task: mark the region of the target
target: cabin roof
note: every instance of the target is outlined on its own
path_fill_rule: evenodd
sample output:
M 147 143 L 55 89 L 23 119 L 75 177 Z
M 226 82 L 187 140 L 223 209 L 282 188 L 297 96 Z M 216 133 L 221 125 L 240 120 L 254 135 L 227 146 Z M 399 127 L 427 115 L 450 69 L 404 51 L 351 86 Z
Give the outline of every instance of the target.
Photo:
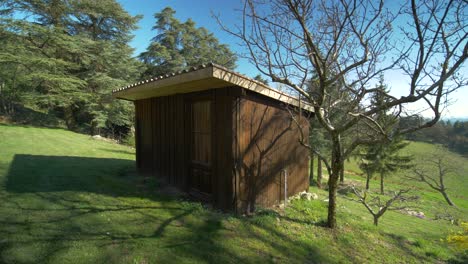
M 258 81 L 252 79 L 219 65 L 213 63 L 209 63 L 194 67 L 181 71 L 170 73 L 145 80 L 114 90 L 113 91 L 113 97 L 133 101 L 148 98 L 187 93 L 231 86 L 238 86 L 263 95 L 278 101 L 301 108 L 313 113 L 313 107 L 298 98 L 270 87 Z

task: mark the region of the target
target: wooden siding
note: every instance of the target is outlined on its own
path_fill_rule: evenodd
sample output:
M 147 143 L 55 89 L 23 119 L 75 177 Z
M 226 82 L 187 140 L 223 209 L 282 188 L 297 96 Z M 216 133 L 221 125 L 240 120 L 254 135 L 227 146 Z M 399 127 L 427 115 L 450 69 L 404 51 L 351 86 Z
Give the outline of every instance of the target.
M 144 99 L 135 102 L 136 108 L 136 116 L 137 126 L 136 130 L 137 136 L 136 146 L 137 150 L 137 165 L 140 172 L 153 175 L 169 183 L 184 188 L 184 183 L 185 167 L 180 165 L 185 163 L 184 156 L 185 137 L 184 136 L 184 98 L 179 94 L 174 96 Z
M 189 191 L 191 174 L 189 170 L 189 164 L 191 149 L 191 115 L 190 103 L 201 98 L 212 100 L 211 115 L 212 120 L 211 147 L 211 153 L 213 158 L 211 184 L 213 190 L 211 198 L 215 206 L 221 209 L 232 210 L 234 203 L 231 180 L 232 176 L 233 159 L 232 150 L 232 114 L 233 90 L 240 90 L 229 88 L 221 88 L 202 92 L 176 95 L 145 99 L 135 101 L 136 113 L 136 139 L 137 165 L 140 172 L 160 179 L 185 191 Z
M 254 210 L 256 205 L 266 207 L 273 205 L 284 199 L 284 170 L 287 171 L 288 196 L 308 189 L 308 151 L 298 143 L 299 131 L 284 105 L 275 100 L 238 87 L 228 87 L 194 93 L 173 95 L 139 100 L 135 102 L 136 110 L 136 129 L 137 165 L 140 171 L 176 186 L 185 191 L 190 191 L 192 173 L 189 168 L 192 151 L 193 132 L 191 120 L 193 102 L 211 100 L 211 138 L 211 193 L 210 198 L 215 207 L 225 210 L 236 210 L 244 213 L 247 209 Z M 301 123 L 306 137 L 308 136 L 307 119 L 302 117 Z
M 255 210 L 255 206 L 269 207 L 284 199 L 285 172 L 287 172 L 287 183 L 288 197 L 297 193 L 308 189 L 308 150 L 299 143 L 299 130 L 296 124 L 292 120 L 290 112 L 285 107 L 270 99 L 256 94 L 248 93 L 237 101 L 236 119 L 234 123 L 238 148 L 234 150 L 237 162 L 237 178 L 233 181 L 238 197 L 237 210 L 242 212 Z M 303 117 L 301 122 L 306 138 L 308 135 L 308 124 L 307 119 Z
M 232 107 L 236 92 L 240 91 L 240 88 L 232 87 L 230 88 L 214 90 L 214 118 L 213 135 L 213 155 L 214 159 L 213 170 L 213 189 L 215 190 L 213 193 L 214 199 L 218 208 L 232 210 L 235 203 L 232 182 L 233 168 L 234 164 L 232 148 L 233 140 L 233 132 L 232 127 L 233 111 Z

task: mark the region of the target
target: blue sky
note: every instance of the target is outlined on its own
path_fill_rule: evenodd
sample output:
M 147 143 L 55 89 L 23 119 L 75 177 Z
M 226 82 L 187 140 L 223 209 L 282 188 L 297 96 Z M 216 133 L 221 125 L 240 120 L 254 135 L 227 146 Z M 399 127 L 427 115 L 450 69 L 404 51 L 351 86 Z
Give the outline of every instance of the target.
M 242 0 L 197 0 L 193 1 L 183 0 L 168 0 L 164 1 L 146 0 L 118 0 L 122 5 L 130 14 L 135 15 L 139 14 L 144 16 L 139 23 L 139 29 L 134 32 L 135 37 L 130 45 L 135 48 L 135 56 L 145 50 L 151 39 L 156 34 L 151 29 L 155 21 L 153 14 L 168 6 L 172 7 L 176 12 L 175 16 L 180 20 L 184 21 L 190 18 L 195 21 L 196 25 L 204 27 L 211 31 L 219 39 L 221 43 L 228 44 L 233 51 L 237 53 L 243 53 L 243 49 L 239 44 L 239 40 L 223 31 L 212 16 L 213 13 L 218 15 L 222 18 L 225 25 L 230 26 L 237 24 L 240 18 L 240 13 L 235 11 L 242 7 Z M 464 87 L 451 95 L 453 103 L 443 114 L 444 118 L 457 117 L 468 117 L 468 107 L 466 104 L 468 97 L 468 87 Z M 403 76 L 397 72 L 389 72 L 385 77 L 386 82 L 392 90 L 397 96 L 399 90 L 403 90 L 408 84 L 408 80 Z M 237 71 L 245 75 L 252 77 L 258 73 L 254 66 L 244 59 L 239 59 L 237 63 L 238 64 Z M 466 65 L 462 73 L 468 74 Z
M 139 54 L 145 50 L 151 39 L 156 34 L 151 29 L 155 23 L 154 14 L 169 6 L 176 11 L 175 16 L 182 21 L 192 18 L 198 27 L 205 27 L 211 32 L 224 44 L 228 44 L 233 51 L 237 53 L 242 53 L 242 48 L 236 43 L 240 42 L 234 37 L 223 31 L 212 16 L 212 14 L 220 15 L 223 19 L 225 24 L 229 26 L 236 24 L 238 14 L 234 11 L 243 5 L 240 0 L 219 1 L 213 0 L 198 0 L 194 1 L 182 0 L 177 1 L 173 0 L 162 1 L 146 0 L 118 0 L 122 5 L 130 14 L 134 15 L 139 14 L 144 16 L 139 23 L 139 29 L 134 32 L 135 36 L 131 44 L 135 49 L 135 55 Z M 237 71 L 245 75 L 253 77 L 258 73 L 254 66 L 249 63 L 244 59 L 239 59 L 238 64 Z

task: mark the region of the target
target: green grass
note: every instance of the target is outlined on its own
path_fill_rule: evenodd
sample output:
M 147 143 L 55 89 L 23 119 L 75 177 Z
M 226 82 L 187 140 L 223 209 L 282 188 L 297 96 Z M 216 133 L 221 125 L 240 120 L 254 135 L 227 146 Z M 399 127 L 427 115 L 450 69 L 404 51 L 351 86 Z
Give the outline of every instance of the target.
M 134 149 L 113 143 L 93 140 L 89 137 L 64 130 L 27 127 L 0 124 L 0 263 L 239 263 L 400 263 L 443 262 L 455 258 L 456 251 L 444 240 L 449 233 L 461 230 L 446 220 L 421 219 L 392 211 L 383 216 L 379 227 L 373 226 L 371 217 L 360 204 L 352 201 L 345 195 L 339 197 L 338 212 L 338 230 L 331 231 L 323 226 L 326 216 L 326 192 L 311 187 L 311 191 L 318 193 L 320 199 L 315 201 L 294 201 L 282 212 L 262 210 L 254 217 L 245 217 L 222 213 L 208 209 L 198 203 L 167 196 L 159 192 L 157 183 L 151 182 L 143 184 L 143 179 L 134 172 Z M 434 193 L 422 194 L 421 205 L 428 215 L 444 208 L 442 199 Z M 454 201 L 463 205 L 448 212 L 461 216 L 466 222 L 466 197 L 460 194 Z M 454 179 L 453 183 L 457 189 L 466 195 L 466 181 Z M 347 179 L 359 182 L 362 178 L 356 175 L 347 175 Z M 397 179 L 389 183 L 388 188 L 399 187 Z
M 385 181 L 385 186 L 391 190 L 396 190 L 402 188 L 411 187 L 416 189 L 412 192 L 421 197 L 421 203 L 419 203 L 419 207 L 427 212 L 432 216 L 436 214 L 449 214 L 458 219 L 468 220 L 468 159 L 455 153 L 445 150 L 440 150 L 445 157 L 451 164 L 457 168 L 457 173 L 448 174 L 445 178 L 445 183 L 450 197 L 458 208 L 453 208 L 447 205 L 440 193 L 430 188 L 426 183 L 408 180 L 405 176 L 412 171 L 400 171 L 387 177 Z M 436 151 L 435 145 L 421 142 L 411 142 L 404 150 L 406 154 L 412 155 L 415 164 L 421 156 L 430 154 Z M 365 182 L 365 177 L 359 167 L 356 160 L 352 159 L 345 164 L 345 169 L 348 173 L 347 178 L 360 182 Z M 379 188 L 379 179 L 377 175 L 371 182 L 371 189 L 377 192 Z

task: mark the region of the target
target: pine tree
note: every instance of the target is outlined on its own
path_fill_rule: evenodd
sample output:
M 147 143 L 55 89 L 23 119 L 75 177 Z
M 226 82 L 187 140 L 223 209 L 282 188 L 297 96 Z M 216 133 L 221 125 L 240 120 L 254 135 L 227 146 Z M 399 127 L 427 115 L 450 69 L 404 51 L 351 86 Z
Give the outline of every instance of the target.
M 139 57 L 147 67 L 144 77 L 161 75 L 170 72 L 182 70 L 190 66 L 197 66 L 204 63 L 214 62 L 231 69 L 237 65 L 235 63 L 237 58 L 230 50 L 227 45 L 221 44 L 219 42 L 213 34 L 203 27 L 197 28 L 194 21 L 190 19 L 182 23 L 174 17 L 175 11 L 169 7 L 165 7 L 161 12 L 155 14 L 156 23 L 153 28 L 157 33 L 145 52 L 141 53 Z
M 375 144 L 361 148 L 361 153 L 357 155 L 361 157 L 360 167 L 366 174 L 366 190 L 368 190 L 370 179 L 376 174 L 380 174 L 380 190 L 381 194 L 384 194 L 384 179 L 387 175 L 400 169 L 407 169 L 411 167 L 411 163 L 412 157 L 407 155 L 402 155 L 401 151 L 410 143 L 403 140 L 403 137 L 396 137 L 390 140 L 385 140 L 379 144 Z M 383 96 L 388 89 L 384 82 L 383 76 L 381 76 L 375 92 L 372 94 L 371 103 L 377 105 L 381 105 L 385 103 L 387 98 Z M 383 127 L 387 127 L 388 132 L 396 127 L 396 118 L 381 110 L 374 119 Z
M 130 16 L 115 0 L 92 1 L 88 0 L 75 1 L 41 0 L 6 0 L 1 3 L 1 10 L 0 30 L 1 34 L 7 36 L 1 40 L 0 55 L 1 66 L 16 71 L 2 71 L 1 76 L 4 90 L 21 91 L 21 96 L 16 96 L 15 100 L 28 105 L 32 104 L 43 109 L 56 112 L 63 118 L 70 129 L 78 129 L 97 134 L 100 129 L 114 130 L 114 126 L 125 126 L 128 130 L 132 124 L 132 107 L 128 103 L 111 100 L 111 90 L 137 79 L 140 75 L 141 64 L 131 56 L 133 51 L 128 44 L 132 37 L 131 30 L 135 29 L 139 17 Z M 29 19 L 21 19 L 24 14 Z

